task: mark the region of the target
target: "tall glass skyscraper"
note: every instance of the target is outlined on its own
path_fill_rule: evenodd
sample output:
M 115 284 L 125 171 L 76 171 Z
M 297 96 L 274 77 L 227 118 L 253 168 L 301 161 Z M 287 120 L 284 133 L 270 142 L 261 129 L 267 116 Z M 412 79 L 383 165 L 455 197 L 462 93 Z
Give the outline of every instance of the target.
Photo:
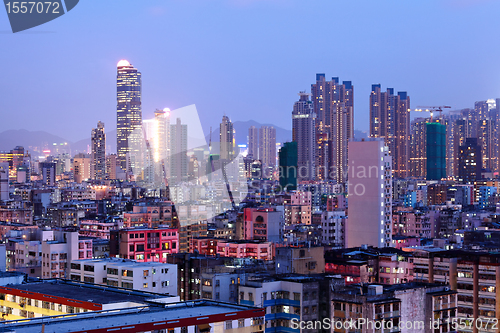
M 142 132 L 141 85 L 141 73 L 126 60 L 120 60 L 117 65 L 117 159 L 119 164 L 122 169 L 128 172 L 136 168 L 136 164 L 140 162 L 139 157 L 142 138 Z

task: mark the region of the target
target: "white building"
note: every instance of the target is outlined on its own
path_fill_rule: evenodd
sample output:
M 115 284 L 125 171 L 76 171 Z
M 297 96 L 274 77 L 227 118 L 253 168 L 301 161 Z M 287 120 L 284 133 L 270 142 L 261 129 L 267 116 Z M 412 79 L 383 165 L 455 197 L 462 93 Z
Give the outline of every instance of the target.
M 365 244 L 377 247 L 387 247 L 392 245 L 392 158 L 389 154 L 389 150 L 384 144 L 383 138 L 372 138 L 367 140 L 349 142 L 348 199 L 349 213 L 347 227 L 347 247 L 358 247 Z
M 55 278 L 67 278 L 68 276 L 70 263 L 74 260 L 83 259 L 91 259 L 93 255 L 92 239 L 79 239 L 78 232 L 71 232 L 53 231 L 53 240 L 46 240 L 42 241 L 42 279 Z
M 177 295 L 177 266 L 173 264 L 169 264 L 156 262 L 138 262 L 131 260 L 112 258 L 106 258 L 102 259 L 76 260 L 71 262 L 70 275 L 71 280 L 131 289 L 173 295 Z

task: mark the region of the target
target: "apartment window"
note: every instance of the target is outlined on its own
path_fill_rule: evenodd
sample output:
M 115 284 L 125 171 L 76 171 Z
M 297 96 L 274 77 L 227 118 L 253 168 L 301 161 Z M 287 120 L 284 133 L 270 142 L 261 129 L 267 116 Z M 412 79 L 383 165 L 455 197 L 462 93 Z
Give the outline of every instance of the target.
M 84 265 L 84 271 L 94 272 L 94 266 L 90 265 Z
M 232 322 L 233 321 L 229 320 L 225 322 L 225 328 L 228 329 L 232 329 Z
M 148 283 L 143 283 L 143 288 L 148 288 Z
M 114 275 L 118 275 L 118 269 L 111 268 L 107 268 L 107 274 Z
M 238 322 L 238 328 L 242 328 L 245 327 L 244 320 L 245 319 L 239 319 Z
M 143 276 L 145 277 L 149 276 L 149 270 L 143 270 Z
M 240 301 L 243 300 L 244 300 L 244 292 L 240 292 Z
M 133 289 L 133 283 L 126 282 L 122 282 L 122 288 L 131 289 Z
M 248 293 L 249 297 L 249 301 L 253 302 L 253 293 Z
M 152 287 L 155 288 L 156 286 L 156 282 L 152 282 Z
M 216 280 L 216 282 L 215 286 L 218 287 L 220 286 L 220 280 Z
M 267 299 L 267 292 L 265 292 L 262 294 L 263 300 L 264 301 L 268 300 Z
M 293 293 L 294 297 L 295 302 L 296 301 L 300 301 L 300 293 Z
M 133 277 L 133 271 L 131 270 L 122 270 L 122 276 L 131 277 Z
M 144 252 L 144 244 L 137 244 L 136 249 L 137 252 Z
M 134 245 L 132 244 L 133 245 L 129 245 L 129 252 L 134 252 Z

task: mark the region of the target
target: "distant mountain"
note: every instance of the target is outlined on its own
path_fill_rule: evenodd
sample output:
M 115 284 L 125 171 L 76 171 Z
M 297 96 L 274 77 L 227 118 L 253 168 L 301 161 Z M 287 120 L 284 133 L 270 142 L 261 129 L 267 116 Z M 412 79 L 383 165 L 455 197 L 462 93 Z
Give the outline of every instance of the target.
M 247 144 L 248 136 L 248 129 L 252 126 L 259 128 L 262 126 L 273 126 L 276 130 L 276 142 L 281 143 L 291 141 L 292 137 L 292 131 L 270 124 L 262 124 L 252 120 L 247 121 L 235 121 L 233 124 L 235 132 L 235 136 L 236 144 Z M 212 142 L 219 142 L 220 140 L 219 126 L 215 126 L 217 127 L 212 127 Z M 209 135 L 206 136 L 207 142 L 209 142 Z M 204 132 L 208 133 L 211 131 L 209 129 Z
M 46 149 L 61 152 L 67 152 L 73 155 L 82 152 L 87 152 L 90 144 L 90 137 L 75 142 L 71 142 L 59 136 L 43 131 L 30 131 L 22 129 L 20 130 L 8 130 L 0 133 L 0 151 L 9 151 L 17 146 L 22 146 L 28 150 L 34 150 L 35 148 L 39 151 Z M 247 144 L 248 129 L 252 126 L 259 128 L 262 126 L 272 126 L 276 128 L 276 142 L 281 143 L 291 141 L 292 135 L 292 131 L 269 124 L 262 124 L 252 120 L 248 121 L 235 121 L 234 126 L 237 144 Z M 107 153 L 116 153 L 116 129 L 106 133 L 106 149 Z M 212 142 L 219 142 L 219 126 L 214 126 L 212 132 Z M 357 140 L 368 137 L 368 133 L 360 130 L 355 130 L 354 135 Z M 208 134 L 206 138 L 208 144 L 210 137 Z M 206 128 L 205 133 L 210 131 Z
M 29 147 L 40 149 L 50 149 L 55 144 L 59 145 L 62 143 L 67 143 L 69 147 L 71 143 L 63 138 L 44 131 L 30 131 L 22 129 L 20 130 L 8 130 L 0 133 L 0 150 L 5 151 L 9 151 L 17 146 L 22 146 L 26 149 L 30 149 Z

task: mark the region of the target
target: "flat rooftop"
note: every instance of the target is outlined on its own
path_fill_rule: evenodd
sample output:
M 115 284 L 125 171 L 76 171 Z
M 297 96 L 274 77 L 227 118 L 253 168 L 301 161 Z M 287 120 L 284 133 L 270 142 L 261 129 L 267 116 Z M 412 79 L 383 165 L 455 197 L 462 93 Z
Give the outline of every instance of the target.
M 264 316 L 264 310 L 252 307 L 207 301 L 189 301 L 169 304 L 161 306 L 149 306 L 115 310 L 82 313 L 51 317 L 10 321 L 3 322 L 0 327 L 6 332 L 26 333 L 41 332 L 42 323 L 45 323 L 44 333 L 73 332 L 109 329 L 116 331 L 132 327 L 138 331 L 148 331 L 146 325 L 154 325 L 156 329 L 162 329 L 166 327 L 176 327 L 205 324 L 213 322 L 219 322 L 231 319 L 247 318 Z
M 133 302 L 144 303 L 148 299 L 161 298 L 170 296 L 146 292 L 130 290 L 79 282 L 63 280 L 57 280 L 46 280 L 6 286 L 9 288 L 58 297 L 85 302 L 90 302 L 100 304 L 107 304 L 125 302 Z

